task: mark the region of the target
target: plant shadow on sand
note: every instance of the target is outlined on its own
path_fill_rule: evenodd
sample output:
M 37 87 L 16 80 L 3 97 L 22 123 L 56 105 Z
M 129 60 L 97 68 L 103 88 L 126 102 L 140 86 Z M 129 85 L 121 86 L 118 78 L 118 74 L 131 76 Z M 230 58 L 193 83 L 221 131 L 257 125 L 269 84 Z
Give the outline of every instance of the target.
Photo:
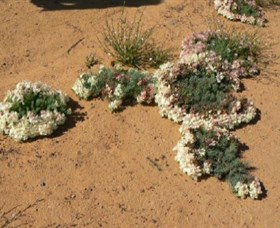
M 132 7 L 138 7 L 148 5 L 155 5 L 159 4 L 164 0 L 31 0 L 31 4 L 32 3 L 37 6 L 43 8 L 43 10 L 59 10 L 90 9 L 95 8 L 99 9 L 113 7 L 121 6 Z

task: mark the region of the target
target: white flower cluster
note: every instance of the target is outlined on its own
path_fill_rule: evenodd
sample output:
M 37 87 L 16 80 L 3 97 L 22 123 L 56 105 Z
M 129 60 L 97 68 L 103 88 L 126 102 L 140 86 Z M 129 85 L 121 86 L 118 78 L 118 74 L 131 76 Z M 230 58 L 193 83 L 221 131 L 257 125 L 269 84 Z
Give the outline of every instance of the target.
M 171 120 L 175 122 L 181 122 L 183 119 L 184 115 L 186 115 L 185 111 L 177 105 L 176 104 L 176 99 L 171 90 L 171 84 L 174 79 L 178 76 L 174 74 L 174 68 L 176 65 L 172 63 L 167 63 L 163 65 L 162 65 L 159 70 L 158 69 L 153 76 L 157 78 L 157 93 L 155 97 L 155 100 L 160 110 L 160 114 L 162 117 L 166 117 Z
M 235 103 L 237 105 L 233 107 L 231 112 L 229 113 L 221 113 L 223 112 L 219 111 L 216 113 L 206 113 L 208 114 L 192 113 L 186 114 L 183 119 L 182 124 L 180 130 L 182 133 L 185 129 L 194 128 L 195 128 L 203 123 L 203 125 L 207 125 L 209 129 L 210 128 L 214 128 L 212 127 L 217 126 L 227 129 L 233 129 L 237 127 L 241 124 L 244 123 L 248 123 L 254 119 L 257 113 L 257 111 L 252 101 L 247 101 L 247 103 L 243 104 L 243 106 L 239 105 L 241 102 L 237 100 Z M 235 107 L 238 105 L 237 109 Z
M 33 111 L 28 111 L 25 115 L 21 116 L 19 112 L 11 111 L 11 109 L 15 103 L 20 103 L 24 105 L 25 99 L 24 100 L 25 95 L 32 93 L 39 94 L 46 96 L 57 96 L 62 104 L 66 105 L 69 100 L 68 96 L 64 94 L 60 91 L 54 90 L 45 84 L 39 82 L 33 83 L 26 81 L 24 81 L 17 84 L 15 89 L 7 92 L 7 94 L 2 103 L 0 103 L 0 132 L 8 135 L 16 140 L 26 140 L 29 138 L 33 138 L 40 135 L 44 136 L 52 134 L 57 127 L 65 122 L 66 118 L 65 114 L 58 111 L 59 107 L 59 103 L 55 103 L 53 107 L 52 106 L 53 111 L 45 110 L 40 110 L 39 114 L 35 114 Z M 67 109 L 67 114 L 71 113 L 71 109 Z
M 240 1 L 236 0 L 214 0 L 214 5 L 219 14 L 222 15 L 230 20 L 236 20 L 254 25 L 264 26 L 266 22 L 263 11 L 261 7 L 257 5 L 255 0 L 244 0 Z M 241 14 L 242 10 L 241 9 L 242 7 L 251 8 L 253 12 L 252 11 L 251 15 L 246 15 L 245 13 Z
M 191 70 L 195 70 L 189 65 L 181 60 L 176 63 L 167 63 L 161 66 L 159 70 L 156 71 L 154 76 L 157 78 L 157 93 L 155 97 L 155 100 L 160 110 L 160 115 L 178 123 L 192 121 L 194 118 L 200 120 L 207 120 L 215 125 L 222 126 L 227 128 L 232 129 L 242 123 L 249 123 L 256 115 L 256 109 L 254 106 L 252 101 L 241 102 L 240 100 L 234 100 L 231 104 L 231 108 L 230 112 L 225 113 L 222 109 L 215 113 L 215 112 L 210 111 L 207 113 L 186 113 L 186 110 L 183 108 L 178 106 L 178 101 L 176 91 L 171 91 L 171 86 L 176 80 L 178 76 L 183 75 L 185 71 Z
M 175 160 L 178 162 L 181 170 L 195 180 L 199 180 L 197 179 L 204 174 L 210 174 L 211 172 L 211 162 L 209 161 L 205 161 L 201 167 L 199 164 L 199 159 L 197 158 L 201 158 L 205 156 L 205 150 L 202 148 L 198 150 L 196 150 L 192 149 L 192 146 L 194 142 L 195 142 L 194 137 L 190 130 L 186 131 L 185 131 L 182 137 L 177 144 L 173 149 L 174 152 L 176 152 Z
M 75 93 L 76 95 L 82 99 L 88 99 L 95 94 L 94 93 L 93 87 L 95 86 L 96 82 L 96 76 L 92 74 L 84 73 L 82 73 L 76 81 L 73 86 L 72 89 Z
M 248 196 L 249 196 L 253 199 L 257 199 L 260 197 L 258 196 L 262 194 L 261 184 L 258 178 L 254 178 L 251 182 L 247 184 L 245 183 L 237 182 L 237 183 L 234 187 L 234 191 L 236 192 L 237 196 L 241 198 L 245 198 Z

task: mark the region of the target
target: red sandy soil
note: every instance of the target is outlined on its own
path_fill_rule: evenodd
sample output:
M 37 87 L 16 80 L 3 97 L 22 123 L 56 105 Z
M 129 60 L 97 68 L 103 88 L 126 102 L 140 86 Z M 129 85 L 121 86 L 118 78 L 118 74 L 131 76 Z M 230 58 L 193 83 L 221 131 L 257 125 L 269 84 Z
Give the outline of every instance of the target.
M 0 227 L 7 227 L 248 227 L 280 227 L 280 173 L 278 169 L 280 162 L 280 111 L 279 86 L 280 80 L 277 74 L 280 68 L 279 64 L 270 64 L 257 79 L 246 79 L 244 95 L 254 100 L 261 113 L 261 119 L 254 124 L 238 130 L 234 133 L 250 148 L 244 154 L 244 158 L 257 168 L 253 173 L 263 181 L 268 195 L 260 201 L 238 199 L 231 192 L 228 184 L 212 178 L 196 182 L 180 171 L 172 150 L 179 139 L 178 125 L 160 117 L 157 107 L 145 107 L 141 106 L 129 107 L 120 113 L 112 114 L 108 111 L 107 102 L 98 100 L 80 102 L 70 89 L 80 72 L 86 70 L 84 64 L 85 57 L 93 51 L 104 64 L 109 64 L 109 58 L 98 45 L 97 37 L 101 32 L 106 18 L 110 18 L 115 14 L 120 14 L 121 4 L 115 1 L 89 0 L 61 0 L 56 2 L 49 0 L 0 0 L 0 74 L 1 78 L 0 99 L 4 97 L 6 91 L 22 80 L 41 81 L 66 92 L 74 100 L 73 104 L 76 108 L 75 115 L 69 119 L 66 126 L 59 129 L 54 136 L 24 143 L 16 142 L 5 136 L 0 135 Z M 200 31 L 207 28 L 204 19 L 215 13 L 213 7 L 203 0 L 182 0 L 148 1 L 138 1 L 134 4 L 129 3 L 125 10 L 129 15 L 134 15 L 138 9 L 144 12 L 143 20 L 147 26 L 158 25 L 157 39 L 166 41 L 167 47 L 175 47 L 178 51 L 183 37 L 193 30 Z M 265 9 L 269 22 L 268 27 L 259 29 L 259 33 L 269 37 L 274 44 L 272 54 L 276 55 L 280 53 L 280 9 Z M 224 23 L 252 30 L 256 27 L 227 21 L 219 17 Z M 73 3 L 64 5 L 58 2 Z

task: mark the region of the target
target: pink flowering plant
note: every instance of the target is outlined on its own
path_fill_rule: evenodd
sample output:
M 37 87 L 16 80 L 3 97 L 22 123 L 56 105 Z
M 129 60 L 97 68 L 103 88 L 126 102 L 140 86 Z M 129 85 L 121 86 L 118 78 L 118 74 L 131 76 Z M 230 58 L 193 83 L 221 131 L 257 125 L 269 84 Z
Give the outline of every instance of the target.
M 102 66 L 97 74 L 88 73 L 82 74 L 79 78 L 75 83 L 72 89 L 79 97 L 84 99 L 88 99 L 92 97 L 98 97 L 105 98 L 109 100 L 109 109 L 112 111 L 117 111 L 122 109 L 125 105 L 138 103 L 145 104 L 150 104 L 154 102 L 155 90 L 155 86 L 153 77 L 147 72 L 142 72 L 132 68 L 126 70 L 119 67 L 109 68 Z
M 214 0 L 214 4 L 215 8 L 218 12 L 218 13 L 231 20 L 245 22 L 243 23 L 248 23 L 254 25 L 264 26 L 266 22 L 266 20 L 262 8 L 257 4 L 255 0 Z
M 179 163 L 181 170 L 190 176 L 195 180 L 199 180 L 203 176 L 210 175 L 229 182 L 233 192 L 239 197 L 244 198 L 248 196 L 254 199 L 260 199 L 262 192 L 260 181 L 249 173 L 250 167 L 241 161 L 240 144 L 237 138 L 229 132 L 242 124 L 250 123 L 257 116 L 257 110 L 251 101 L 245 98 L 237 98 L 232 93 L 240 88 L 242 77 L 252 76 L 258 73 L 257 61 L 258 57 L 257 47 L 252 47 L 247 39 L 236 39 L 222 33 L 208 31 L 194 34 L 183 42 L 180 58 L 177 62 L 163 64 L 153 75 L 157 80 L 157 91 L 155 99 L 160 111 L 161 116 L 181 124 L 180 130 L 182 137 L 174 149 L 176 154 L 175 159 Z
M 217 72 L 205 68 L 203 64 L 198 65 L 191 62 L 185 62 L 181 59 L 176 63 L 168 63 L 164 65 L 154 74 L 157 79 L 157 92 L 155 99 L 160 109 L 161 116 L 166 117 L 176 122 L 181 123 L 186 115 L 200 116 L 202 118 L 207 118 L 231 128 L 242 122 L 249 122 L 256 116 L 256 110 L 254 107 L 252 102 L 244 98 L 240 99 L 235 98 L 231 93 L 232 88 L 228 78 L 217 79 Z
M 220 31 L 203 31 L 205 32 L 194 33 L 185 39 L 182 44 L 180 58 L 188 62 L 195 58 L 199 58 L 193 64 L 197 64 L 199 60 L 199 64 L 204 64 L 206 68 L 216 72 L 217 80 L 220 81 L 225 78 L 231 82 L 234 89 L 236 90 L 240 89 L 240 78 L 255 76 L 259 73 L 259 69 L 257 65 L 259 56 L 261 55 L 261 48 L 258 40 L 247 34 L 235 35 Z

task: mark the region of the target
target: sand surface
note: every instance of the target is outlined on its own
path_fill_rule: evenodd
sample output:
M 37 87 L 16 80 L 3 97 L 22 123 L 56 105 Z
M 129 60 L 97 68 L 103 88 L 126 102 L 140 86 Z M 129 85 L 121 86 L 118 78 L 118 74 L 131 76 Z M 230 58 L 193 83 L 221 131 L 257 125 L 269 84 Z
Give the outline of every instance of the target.
M 76 108 L 75 113 L 67 122 L 66 126 L 61 127 L 54 136 L 24 143 L 18 143 L 7 137 L 0 135 L 0 227 L 271 227 L 280 227 L 280 173 L 278 169 L 280 162 L 280 88 L 279 61 L 268 66 L 257 79 L 246 79 L 244 95 L 253 100 L 262 113 L 259 121 L 234 132 L 249 148 L 244 154 L 244 158 L 257 168 L 253 173 L 263 181 L 267 191 L 267 196 L 258 202 L 250 199 L 240 200 L 233 195 L 227 183 L 211 178 L 196 182 L 180 171 L 173 154 L 172 149 L 180 138 L 178 125 L 160 117 L 157 107 L 145 107 L 141 106 L 129 107 L 122 112 L 115 114 L 109 113 L 107 101 L 98 100 L 80 102 L 70 89 L 80 72 L 86 71 L 84 61 L 86 56 L 93 51 L 104 64 L 109 64 L 109 57 L 103 52 L 98 43 L 97 37 L 101 32 L 106 18 L 120 13 L 121 7 L 120 1 L 98 0 L 0 0 L 0 98 L 3 99 L 6 91 L 22 80 L 41 81 L 66 92 L 74 100 L 72 106 Z M 139 8 L 144 13 L 143 20 L 147 26 L 158 25 L 157 39 L 166 41 L 167 47 L 175 47 L 178 53 L 182 38 L 191 31 L 190 24 L 195 32 L 207 28 L 203 19 L 215 11 L 205 0 L 152 0 L 141 1 L 128 1 L 127 14 L 133 16 Z M 259 29 L 260 34 L 269 35 L 275 44 L 270 52 L 274 55 L 280 54 L 280 9 L 265 9 L 269 22 L 268 27 Z M 224 20 L 225 24 L 241 26 L 252 31 L 254 27 Z

